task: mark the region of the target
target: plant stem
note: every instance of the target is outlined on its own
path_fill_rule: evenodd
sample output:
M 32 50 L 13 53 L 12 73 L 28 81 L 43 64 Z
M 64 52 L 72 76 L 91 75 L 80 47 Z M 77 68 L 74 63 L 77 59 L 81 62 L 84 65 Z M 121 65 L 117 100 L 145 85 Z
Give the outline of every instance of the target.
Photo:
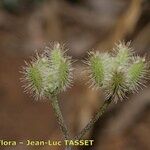
M 69 139 L 69 135 L 68 130 L 66 125 L 61 111 L 59 105 L 57 97 L 57 95 L 53 95 L 52 98 L 51 102 L 52 104 L 53 109 L 57 119 L 57 121 L 63 134 L 64 138 L 64 140 L 68 140 Z M 71 150 L 71 147 L 66 147 L 66 149 L 64 150 Z
M 84 130 L 80 130 L 82 131 L 73 139 L 77 140 L 81 140 L 84 135 L 90 130 L 95 123 L 96 122 L 97 122 L 99 118 L 101 118 L 107 109 L 113 98 L 113 95 L 111 96 L 106 100 L 105 100 L 103 104 L 100 108 L 95 115 L 83 129 Z

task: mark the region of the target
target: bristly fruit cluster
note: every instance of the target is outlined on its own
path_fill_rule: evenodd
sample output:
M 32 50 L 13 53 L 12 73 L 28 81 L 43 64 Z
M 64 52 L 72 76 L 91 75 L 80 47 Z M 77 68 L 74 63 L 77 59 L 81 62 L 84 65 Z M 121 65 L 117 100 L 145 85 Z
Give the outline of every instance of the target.
M 22 79 L 25 83 L 24 85 L 25 91 L 30 93 L 34 95 L 36 98 L 40 98 L 47 97 L 51 96 L 51 94 L 57 94 L 62 91 L 63 91 L 68 87 L 71 85 L 72 79 L 72 68 L 71 61 L 70 57 L 66 56 L 65 55 L 63 49 L 64 51 L 64 47 L 60 46 L 60 44 L 58 43 L 54 43 L 53 48 L 49 50 L 44 51 L 44 53 L 40 55 L 38 54 L 36 54 L 36 56 L 30 63 L 26 63 L 26 67 L 23 67 L 23 71 L 22 72 L 24 76 Z
M 123 100 L 128 92 L 136 92 L 144 86 L 145 86 L 146 81 L 149 76 L 149 67 L 144 58 L 137 56 L 135 56 L 133 51 L 130 46 L 129 43 L 125 44 L 120 42 L 121 43 L 117 44 L 112 53 L 90 52 L 88 61 L 86 62 L 88 65 L 88 70 L 90 78 L 91 83 L 91 87 L 97 89 L 102 88 L 105 92 L 107 97 L 113 96 L 116 103 L 118 99 Z M 39 55 L 38 53 L 36 56 L 30 63 L 26 63 L 26 67 L 24 67 L 22 72 L 24 76 L 22 79 L 25 83 L 24 85 L 25 91 L 31 93 L 37 97 L 49 97 L 53 94 L 57 94 L 65 89 L 71 85 L 72 79 L 72 67 L 71 58 L 65 55 L 64 51 L 64 47 L 58 43 L 54 43 L 53 47 L 49 50 L 45 50 L 43 54 Z
M 89 56 L 89 60 L 87 62 L 88 66 L 88 70 L 90 77 L 91 82 L 91 86 L 94 88 L 100 88 L 104 89 L 105 92 L 108 97 L 112 95 L 116 96 L 115 97 L 115 101 L 116 103 L 119 98 L 121 100 L 126 97 L 126 93 L 129 92 L 136 92 L 145 85 L 148 74 L 149 67 L 144 58 L 138 56 L 134 56 L 133 50 L 130 47 L 129 43 L 125 44 L 126 43 L 120 43 L 116 45 L 112 54 L 95 52 L 97 53 L 91 52 Z

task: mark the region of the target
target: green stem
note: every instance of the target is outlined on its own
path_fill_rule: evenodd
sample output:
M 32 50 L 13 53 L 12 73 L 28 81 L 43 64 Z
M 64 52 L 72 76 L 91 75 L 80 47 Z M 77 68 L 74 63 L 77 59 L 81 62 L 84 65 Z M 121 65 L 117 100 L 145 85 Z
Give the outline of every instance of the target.
M 66 125 L 61 111 L 59 105 L 58 100 L 56 95 L 53 95 L 52 98 L 51 102 L 52 104 L 53 109 L 57 119 L 57 121 L 63 134 L 64 138 L 64 140 L 66 140 L 70 139 L 68 130 Z M 66 147 L 66 150 L 71 150 L 71 147 Z
M 106 100 L 105 100 L 103 104 L 100 108 L 95 115 L 83 129 L 82 131 L 81 129 L 81 133 L 80 131 L 79 135 L 76 136 L 75 139 L 79 140 L 82 139 L 83 136 L 92 128 L 95 123 L 96 122 L 101 118 L 107 109 L 113 98 L 113 96 L 111 96 Z

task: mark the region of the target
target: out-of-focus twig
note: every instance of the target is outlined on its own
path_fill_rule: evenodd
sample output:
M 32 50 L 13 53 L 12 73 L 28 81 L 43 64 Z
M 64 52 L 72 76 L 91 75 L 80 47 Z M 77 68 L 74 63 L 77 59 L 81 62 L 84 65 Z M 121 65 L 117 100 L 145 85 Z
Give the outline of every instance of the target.
M 127 35 L 133 32 L 135 26 L 140 16 L 141 12 L 141 4 L 142 0 L 131 0 L 131 1 L 128 8 L 127 8 L 126 12 L 121 15 L 119 20 L 117 21 L 112 33 L 107 39 L 104 39 L 104 41 L 99 43 L 98 42 L 96 47 L 99 49 L 105 49 L 103 50 L 109 49 L 113 47 L 114 43 L 119 42 L 117 41 L 121 40 L 127 36 L 125 35 Z
M 149 53 L 150 47 L 150 23 L 146 25 L 139 33 L 134 40 L 133 43 L 134 48 L 136 49 L 138 53 L 143 53 L 141 54 L 148 53 Z
M 61 15 L 71 18 L 73 20 L 74 20 L 81 25 L 82 25 L 89 28 L 95 29 L 99 29 L 103 27 L 108 28 L 112 26 L 115 22 L 115 20 L 110 18 L 108 19 L 104 17 L 100 16 L 100 14 L 97 14 L 93 12 L 92 11 L 80 6 L 74 6 L 67 3 L 63 2 L 61 5 L 63 9 L 61 9 Z

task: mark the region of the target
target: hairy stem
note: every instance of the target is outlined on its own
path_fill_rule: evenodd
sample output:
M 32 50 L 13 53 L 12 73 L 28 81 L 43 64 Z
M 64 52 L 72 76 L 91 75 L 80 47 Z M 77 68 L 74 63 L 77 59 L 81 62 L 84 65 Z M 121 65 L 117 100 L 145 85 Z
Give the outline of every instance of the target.
M 66 125 L 61 111 L 59 105 L 58 100 L 56 95 L 53 95 L 52 98 L 51 102 L 52 104 L 53 109 L 57 119 L 57 121 L 63 134 L 64 140 L 66 140 L 70 139 L 68 130 Z M 64 150 L 71 150 L 71 147 L 66 147 L 66 149 Z
M 97 123 L 98 119 L 100 119 L 103 115 L 107 109 L 113 98 L 113 96 L 111 96 L 106 100 L 105 100 L 103 104 L 100 108 L 95 115 L 83 129 L 84 130 L 80 130 L 82 131 L 73 139 L 77 140 L 75 139 L 79 140 L 82 139 L 83 136 L 92 128 L 96 121 Z

